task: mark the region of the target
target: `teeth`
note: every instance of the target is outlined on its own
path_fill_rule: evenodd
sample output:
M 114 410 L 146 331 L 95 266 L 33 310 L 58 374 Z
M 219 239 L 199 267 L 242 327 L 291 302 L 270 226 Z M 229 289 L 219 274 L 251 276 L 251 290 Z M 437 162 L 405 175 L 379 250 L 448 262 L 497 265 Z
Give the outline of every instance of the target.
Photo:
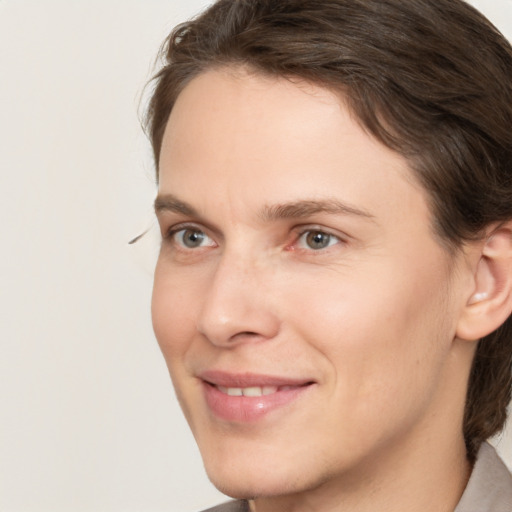
M 243 388 L 242 392 L 244 396 L 251 397 L 255 397 L 262 396 L 262 388 L 260 387 L 249 387 L 247 388 Z
M 255 397 L 273 394 L 279 389 L 275 386 L 254 387 L 240 388 L 229 388 L 221 386 L 216 386 L 221 392 L 230 396 L 240 396 Z

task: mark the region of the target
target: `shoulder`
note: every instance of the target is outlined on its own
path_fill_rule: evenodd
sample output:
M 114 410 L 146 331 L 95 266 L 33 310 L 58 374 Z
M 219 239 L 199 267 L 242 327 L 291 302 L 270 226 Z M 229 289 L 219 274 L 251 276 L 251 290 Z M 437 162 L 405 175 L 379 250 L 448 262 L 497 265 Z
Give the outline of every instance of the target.
M 243 500 L 231 501 L 203 511 L 204 512 L 249 512 L 249 507 L 247 501 Z
M 491 445 L 484 443 L 478 453 L 477 460 L 465 491 L 455 511 L 456 512 L 474 512 L 477 510 L 480 512 L 512 512 L 512 476 Z

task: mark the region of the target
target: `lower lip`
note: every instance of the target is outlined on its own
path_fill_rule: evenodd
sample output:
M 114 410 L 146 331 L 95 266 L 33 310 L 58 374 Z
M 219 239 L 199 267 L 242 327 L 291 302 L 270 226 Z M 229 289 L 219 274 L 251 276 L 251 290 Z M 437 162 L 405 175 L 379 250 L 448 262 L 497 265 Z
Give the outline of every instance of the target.
M 281 408 L 285 407 L 294 401 L 301 395 L 310 389 L 311 385 L 298 386 L 283 390 L 279 390 L 274 393 L 255 397 L 235 396 L 228 395 L 220 391 L 214 386 L 208 383 L 204 382 L 204 388 L 207 405 L 216 417 L 229 422 L 246 423 L 256 422 L 271 412 Z

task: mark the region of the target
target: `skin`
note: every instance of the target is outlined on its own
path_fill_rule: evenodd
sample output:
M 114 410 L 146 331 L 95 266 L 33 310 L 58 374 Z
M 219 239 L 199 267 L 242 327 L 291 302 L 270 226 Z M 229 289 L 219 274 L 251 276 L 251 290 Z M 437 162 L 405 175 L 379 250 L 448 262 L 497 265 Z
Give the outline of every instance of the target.
M 370 137 L 351 116 L 339 97 L 320 87 L 298 81 L 264 77 L 238 68 L 207 71 L 190 82 L 180 95 L 168 121 L 161 151 L 158 214 L 163 240 L 155 275 L 152 310 L 155 333 L 170 371 L 177 396 L 199 446 L 210 479 L 222 491 L 233 497 L 254 498 L 250 505 L 254 511 L 453 511 L 470 474 L 461 432 L 466 387 L 476 343 L 456 338 L 458 322 L 475 288 L 475 258 L 467 250 L 449 256 L 431 231 L 431 216 L 424 192 L 415 182 L 405 160 Z M 275 375 L 315 381 L 297 400 L 249 424 L 221 420 L 208 409 L 199 373 L 209 369 Z M 304 212 L 288 210 L 284 217 L 276 207 L 301 201 L 317 202 L 328 200 L 350 206 L 343 211 Z M 199 247 L 186 247 L 183 228 L 205 234 Z M 326 233 L 327 247 L 313 249 L 306 238 L 312 231 Z M 184 211 L 181 202 L 196 211 Z

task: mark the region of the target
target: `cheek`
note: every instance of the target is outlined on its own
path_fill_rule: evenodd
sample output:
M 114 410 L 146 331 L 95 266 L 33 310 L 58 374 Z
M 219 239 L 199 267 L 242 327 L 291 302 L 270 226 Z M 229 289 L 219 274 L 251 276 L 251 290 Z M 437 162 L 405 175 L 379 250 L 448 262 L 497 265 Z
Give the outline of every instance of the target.
M 163 270 L 158 264 L 155 273 L 151 307 L 153 327 L 159 345 L 168 364 L 187 350 L 195 323 L 195 316 L 194 307 L 198 304 L 190 282 L 185 284 L 178 274 Z
M 393 265 L 384 269 L 366 266 L 364 273 L 351 269 L 331 276 L 322 283 L 301 282 L 304 288 L 312 291 L 306 300 L 297 299 L 298 292 L 291 289 L 288 299 L 291 305 L 289 311 L 295 320 L 295 327 L 300 333 L 300 337 L 308 341 L 327 362 L 338 386 L 336 392 L 344 395 L 343 399 L 360 404 L 393 402 L 397 394 L 404 393 L 408 396 L 428 390 L 430 379 L 438 373 L 449 348 L 453 333 L 451 328 L 444 319 L 452 316 L 446 304 L 446 274 L 440 268 L 437 276 L 433 274 L 431 265 L 428 273 L 419 268 L 411 268 L 411 272 L 405 272 L 403 265 Z

